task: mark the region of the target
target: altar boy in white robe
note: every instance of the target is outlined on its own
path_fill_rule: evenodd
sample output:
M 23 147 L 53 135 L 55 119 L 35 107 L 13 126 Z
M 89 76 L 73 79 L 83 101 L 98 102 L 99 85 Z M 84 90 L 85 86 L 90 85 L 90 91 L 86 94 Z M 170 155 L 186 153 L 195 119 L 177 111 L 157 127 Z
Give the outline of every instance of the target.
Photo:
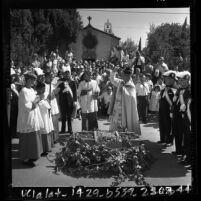
M 46 72 L 45 75 L 45 98 L 49 103 L 51 108 L 51 112 L 54 129 L 53 140 L 54 144 L 57 140 L 59 136 L 59 119 L 58 121 L 59 114 L 59 110 L 57 101 L 56 96 L 58 92 L 58 90 L 53 82 L 54 74 L 50 72 Z
M 42 141 L 43 151 L 42 155 L 47 155 L 47 152 L 50 152 L 53 145 L 53 136 L 54 130 L 51 113 L 51 107 L 49 103 L 45 98 L 45 84 L 43 83 L 38 83 L 38 85 L 36 87 L 38 96 L 40 97 L 40 101 L 38 104 L 43 122 L 44 126 L 45 127 L 41 129 L 41 133 Z
M 36 95 L 36 91 L 32 88 L 34 85 L 36 81 L 37 77 L 34 73 L 28 72 L 24 74 L 25 80 L 25 85 L 22 89 L 19 94 L 18 107 L 17 130 L 17 131 L 19 135 L 19 149 L 20 159 L 22 160 L 23 164 L 27 165 L 31 167 L 35 166 L 34 161 L 35 161 L 40 158 L 40 156 L 43 151 L 43 149 L 41 141 L 41 134 L 40 130 L 45 127 L 44 126 L 43 122 L 38 105 L 40 98 Z
M 112 115 L 110 129 L 111 130 L 117 130 L 120 128 L 126 129 L 127 131 L 134 132 L 139 135 L 141 134 L 141 130 L 140 129 L 138 113 L 137 109 L 136 88 L 132 80 L 132 69 L 129 67 L 125 67 L 122 73 L 122 79 L 116 78 L 116 70 L 110 71 L 110 79 L 112 84 L 117 87 L 116 95 L 115 98 L 110 104 L 115 105 L 113 106 Z

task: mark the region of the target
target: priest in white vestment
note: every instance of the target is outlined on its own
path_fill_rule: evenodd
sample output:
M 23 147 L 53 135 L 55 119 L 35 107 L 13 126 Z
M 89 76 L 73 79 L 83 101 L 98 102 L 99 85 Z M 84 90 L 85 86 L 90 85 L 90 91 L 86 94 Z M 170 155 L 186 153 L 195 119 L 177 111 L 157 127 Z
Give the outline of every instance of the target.
M 121 128 L 131 132 L 135 132 L 136 134 L 140 135 L 141 133 L 138 114 L 137 108 L 136 89 L 131 77 L 132 75 L 132 69 L 128 67 L 126 67 L 123 71 L 122 75 L 122 79 L 116 78 L 116 72 L 114 71 L 110 71 L 110 78 L 111 82 L 117 89 L 115 97 L 111 102 L 110 104 L 110 108 L 112 108 L 110 112 L 111 116 L 111 121 L 110 130 L 117 130 Z

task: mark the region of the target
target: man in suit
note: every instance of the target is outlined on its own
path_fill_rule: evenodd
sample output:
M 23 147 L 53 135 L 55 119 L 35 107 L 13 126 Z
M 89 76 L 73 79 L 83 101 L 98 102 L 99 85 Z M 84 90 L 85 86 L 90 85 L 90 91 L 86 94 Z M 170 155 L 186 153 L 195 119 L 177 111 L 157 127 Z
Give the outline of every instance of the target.
M 74 107 L 76 107 L 77 101 L 77 91 L 76 82 L 71 79 L 71 75 L 70 70 L 68 67 L 63 67 L 63 77 L 61 81 L 63 81 L 58 85 L 59 91 L 59 102 L 61 117 L 62 124 L 60 133 L 65 133 L 66 125 L 66 121 L 67 119 L 68 127 L 68 133 L 72 134 L 72 115 Z
M 170 70 L 163 74 L 164 79 L 166 87 L 162 90 L 161 91 L 159 105 L 159 121 L 160 137 L 160 141 L 157 143 L 163 143 L 172 144 L 173 139 L 172 138 L 171 132 L 172 130 L 172 119 L 171 121 L 172 116 L 170 115 L 171 111 L 172 103 L 175 91 L 175 89 L 173 89 L 174 84 L 175 86 L 175 81 L 177 80 L 176 73 L 177 72 L 173 71 Z

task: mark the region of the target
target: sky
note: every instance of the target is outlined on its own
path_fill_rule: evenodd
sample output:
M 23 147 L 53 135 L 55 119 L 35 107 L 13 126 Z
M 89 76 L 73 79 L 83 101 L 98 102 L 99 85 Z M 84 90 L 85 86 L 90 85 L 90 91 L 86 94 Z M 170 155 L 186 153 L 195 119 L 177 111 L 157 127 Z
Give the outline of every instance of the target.
M 112 30 L 115 36 L 120 37 L 122 42 L 126 40 L 127 38 L 131 38 L 137 45 L 141 36 L 141 44 L 143 49 L 146 45 L 147 33 L 149 32 L 150 24 L 154 24 L 156 26 L 160 25 L 163 23 L 176 23 L 183 24 L 187 16 L 187 24 L 190 24 L 190 8 L 144 8 L 114 9 L 95 9 L 97 8 L 89 9 L 78 9 L 83 22 L 84 27 L 88 25 L 88 21 L 87 17 L 92 16 L 91 23 L 92 26 L 103 31 L 104 29 L 104 24 L 108 19 L 112 26 Z

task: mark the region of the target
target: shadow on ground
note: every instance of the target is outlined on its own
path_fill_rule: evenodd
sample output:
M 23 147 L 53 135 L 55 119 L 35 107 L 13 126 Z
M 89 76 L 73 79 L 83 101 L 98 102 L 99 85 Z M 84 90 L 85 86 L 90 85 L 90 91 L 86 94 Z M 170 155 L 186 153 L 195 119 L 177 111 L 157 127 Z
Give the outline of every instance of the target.
M 28 169 L 32 167 L 29 167 L 23 164 L 20 159 L 19 152 L 19 144 L 12 144 L 11 157 L 12 155 L 11 161 L 12 159 L 11 163 L 12 161 L 12 169 Z
M 154 160 L 154 161 L 151 166 L 150 169 L 144 172 L 144 176 L 147 177 L 160 178 L 167 177 L 165 178 L 172 177 L 185 177 L 188 172 L 184 166 L 178 163 L 178 158 L 170 153 L 164 153 L 162 152 L 166 150 L 166 147 L 157 143 L 146 140 L 142 140 L 141 143 L 144 143 L 153 156 Z

